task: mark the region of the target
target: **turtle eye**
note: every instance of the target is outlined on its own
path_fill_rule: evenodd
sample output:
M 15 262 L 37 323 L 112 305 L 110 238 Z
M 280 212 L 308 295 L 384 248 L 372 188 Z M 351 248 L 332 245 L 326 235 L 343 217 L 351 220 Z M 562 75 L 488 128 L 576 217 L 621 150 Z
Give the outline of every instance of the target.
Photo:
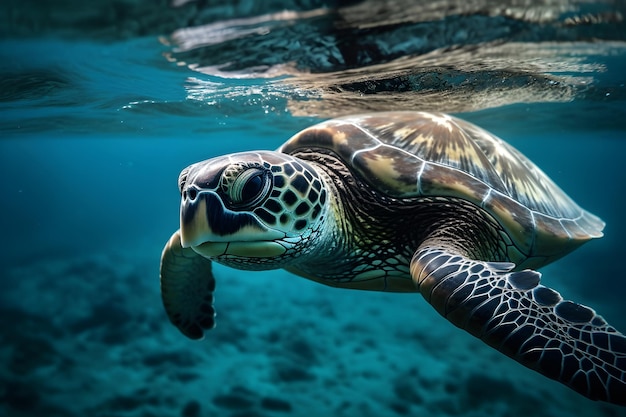
M 251 178 L 246 179 L 241 190 L 241 194 L 240 198 L 241 202 L 251 201 L 255 199 L 263 190 L 263 177 L 261 173 L 257 173 L 250 177 Z
M 242 209 L 249 208 L 258 204 L 268 195 L 271 187 L 271 180 L 269 171 L 257 168 L 247 168 L 242 171 L 235 177 L 223 184 L 223 189 L 228 196 L 233 207 Z

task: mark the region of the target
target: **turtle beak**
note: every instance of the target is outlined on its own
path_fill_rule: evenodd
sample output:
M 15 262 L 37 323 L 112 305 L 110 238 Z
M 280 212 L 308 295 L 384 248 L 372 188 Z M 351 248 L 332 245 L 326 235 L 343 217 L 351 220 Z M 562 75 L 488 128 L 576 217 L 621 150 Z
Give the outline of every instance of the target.
M 208 242 L 214 243 L 219 242 L 269 240 L 284 237 L 283 233 L 278 233 L 262 225 L 255 216 L 248 212 L 235 212 L 225 207 L 220 197 L 212 190 L 200 190 L 193 186 L 187 188 L 182 196 L 180 212 L 180 230 L 182 247 L 197 247 Z
M 207 214 L 209 210 L 205 193 L 192 189 L 187 191 L 182 197 L 180 209 L 180 225 L 181 243 L 183 248 L 187 248 L 192 246 L 196 246 L 208 240 L 208 237 L 213 234 L 212 229 L 209 224 Z

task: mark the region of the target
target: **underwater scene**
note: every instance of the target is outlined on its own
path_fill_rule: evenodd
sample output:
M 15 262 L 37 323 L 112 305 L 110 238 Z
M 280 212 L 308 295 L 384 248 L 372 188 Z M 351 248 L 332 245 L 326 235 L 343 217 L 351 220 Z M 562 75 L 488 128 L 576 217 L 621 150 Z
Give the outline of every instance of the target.
M 619 332 L 626 332 L 626 279 L 623 248 L 626 230 L 626 2 L 615 0 L 323 1 L 101 0 L 3 0 L 0 6 L 0 186 L 0 416 L 256 417 L 517 416 L 626 416 L 624 338 L 611 342 L 621 368 L 621 384 L 610 385 L 611 401 L 594 401 L 510 358 L 448 321 L 418 292 L 367 291 L 324 285 L 279 268 L 254 272 L 212 262 L 215 285 L 213 306 L 201 306 L 211 328 L 214 307 L 216 326 L 194 341 L 177 329 L 175 311 L 198 295 L 181 283 L 167 312 L 161 294 L 160 267 L 163 248 L 181 224 L 180 172 L 193 163 L 238 152 L 257 150 L 275 151 L 297 132 L 324 120 L 356 114 L 397 111 L 444 112 L 477 125 L 512 145 L 541 169 L 581 207 L 607 223 L 588 243 L 541 269 L 541 284 L 595 311 Z M 348 215 L 343 233 L 315 235 L 320 243 L 347 238 L 344 231 L 380 228 L 380 234 L 400 236 L 412 226 L 399 216 L 382 227 Z M 400 203 L 379 195 L 370 206 L 349 196 L 359 194 L 356 186 L 348 194 L 329 193 L 328 205 L 343 201 L 363 214 Z M 404 187 L 397 171 L 374 163 L 366 166 L 370 180 L 388 183 L 391 194 Z M 239 210 L 247 210 L 246 194 L 266 198 L 235 177 L 231 187 L 241 186 Z M 562 316 L 573 320 L 592 312 L 577 305 Z M 232 232 L 256 224 L 251 216 L 245 224 L 218 223 Z M 310 267 L 318 274 L 329 272 L 335 264 L 320 262 Z M 500 220 L 518 221 L 510 211 L 501 210 Z M 187 247 L 182 253 L 194 262 L 200 257 Z M 191 270 L 174 264 L 175 276 Z M 348 134 L 344 149 L 354 151 Z M 556 198 L 531 194 L 531 200 Z M 385 115 L 376 122 L 383 132 Z M 510 234 L 525 233 L 511 226 Z

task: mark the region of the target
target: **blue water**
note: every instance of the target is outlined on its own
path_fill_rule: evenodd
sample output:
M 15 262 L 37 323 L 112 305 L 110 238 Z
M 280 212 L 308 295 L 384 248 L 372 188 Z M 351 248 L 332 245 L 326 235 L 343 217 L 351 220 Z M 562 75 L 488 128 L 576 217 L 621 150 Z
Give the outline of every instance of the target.
M 299 130 L 328 117 L 365 109 L 417 109 L 450 111 L 491 131 L 524 152 L 582 206 L 606 220 L 605 235 L 543 270 L 545 280 L 567 297 L 592 306 L 620 331 L 626 331 L 623 238 L 626 234 L 626 173 L 623 160 L 626 150 L 626 27 L 611 5 L 576 5 L 556 17 L 561 24 L 570 16 L 606 16 L 604 22 L 570 26 L 472 14 L 397 23 L 328 35 L 324 12 L 284 21 L 275 16 L 255 23 L 233 23 L 231 19 L 252 18 L 287 8 L 318 11 L 319 4 L 261 7 L 243 2 L 222 7 L 185 5 L 173 10 L 165 5 L 126 4 L 129 13 L 107 14 L 104 2 L 89 13 L 82 9 L 42 19 L 49 10 L 30 10 L 10 1 L 0 16 L 5 24 L 0 41 L 0 229 L 3 241 L 0 257 L 0 414 L 14 416 L 246 416 L 545 415 L 626 416 L 625 408 L 591 401 L 507 359 L 446 322 L 417 294 L 378 294 L 327 288 L 279 271 L 248 273 L 216 266 L 218 326 L 201 342 L 187 341 L 167 320 L 160 301 L 158 271 L 161 248 L 178 225 L 178 172 L 191 163 L 222 154 L 251 149 L 274 149 Z M 448 51 L 433 58 L 447 70 L 429 73 L 423 56 L 459 43 L 485 49 L 495 39 L 525 43 L 508 56 L 499 48 L 494 54 L 509 60 L 485 70 L 467 67 L 472 61 Z M 184 51 L 173 34 L 178 27 L 220 24 L 236 29 L 234 38 Z M 456 29 L 455 36 L 426 40 L 421 35 L 444 21 Z M 331 47 L 350 41 L 365 52 L 349 60 Z M 544 42 L 562 42 L 559 54 L 548 54 Z M 401 58 L 418 59 L 405 67 Z M 332 69 L 338 55 L 346 58 Z M 400 47 L 398 35 L 410 46 Z M 463 81 L 472 78 L 472 91 Z M 361 71 L 358 81 L 350 71 Z

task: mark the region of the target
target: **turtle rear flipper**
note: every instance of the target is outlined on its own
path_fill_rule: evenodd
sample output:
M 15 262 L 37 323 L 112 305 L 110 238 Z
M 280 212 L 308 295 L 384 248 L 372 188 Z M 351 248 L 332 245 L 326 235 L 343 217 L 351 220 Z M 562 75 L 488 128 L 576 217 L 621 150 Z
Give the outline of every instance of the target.
M 591 399 L 626 405 L 626 337 L 611 326 L 591 308 L 563 299 L 559 293 L 540 284 L 540 273 L 532 270 L 512 271 L 514 264 L 476 261 L 440 248 L 430 246 L 420 248 L 415 254 L 411 263 L 411 275 L 420 292 L 437 311 L 454 324 L 524 365 L 566 385 Z
M 202 339 L 205 330 L 215 328 L 215 311 L 213 306 L 215 282 L 212 272 L 211 261 L 199 255 L 190 248 L 182 248 L 179 231 L 176 231 L 164 247 L 161 259 L 160 276 L 162 300 L 169 319 L 184 335 L 192 339 Z

